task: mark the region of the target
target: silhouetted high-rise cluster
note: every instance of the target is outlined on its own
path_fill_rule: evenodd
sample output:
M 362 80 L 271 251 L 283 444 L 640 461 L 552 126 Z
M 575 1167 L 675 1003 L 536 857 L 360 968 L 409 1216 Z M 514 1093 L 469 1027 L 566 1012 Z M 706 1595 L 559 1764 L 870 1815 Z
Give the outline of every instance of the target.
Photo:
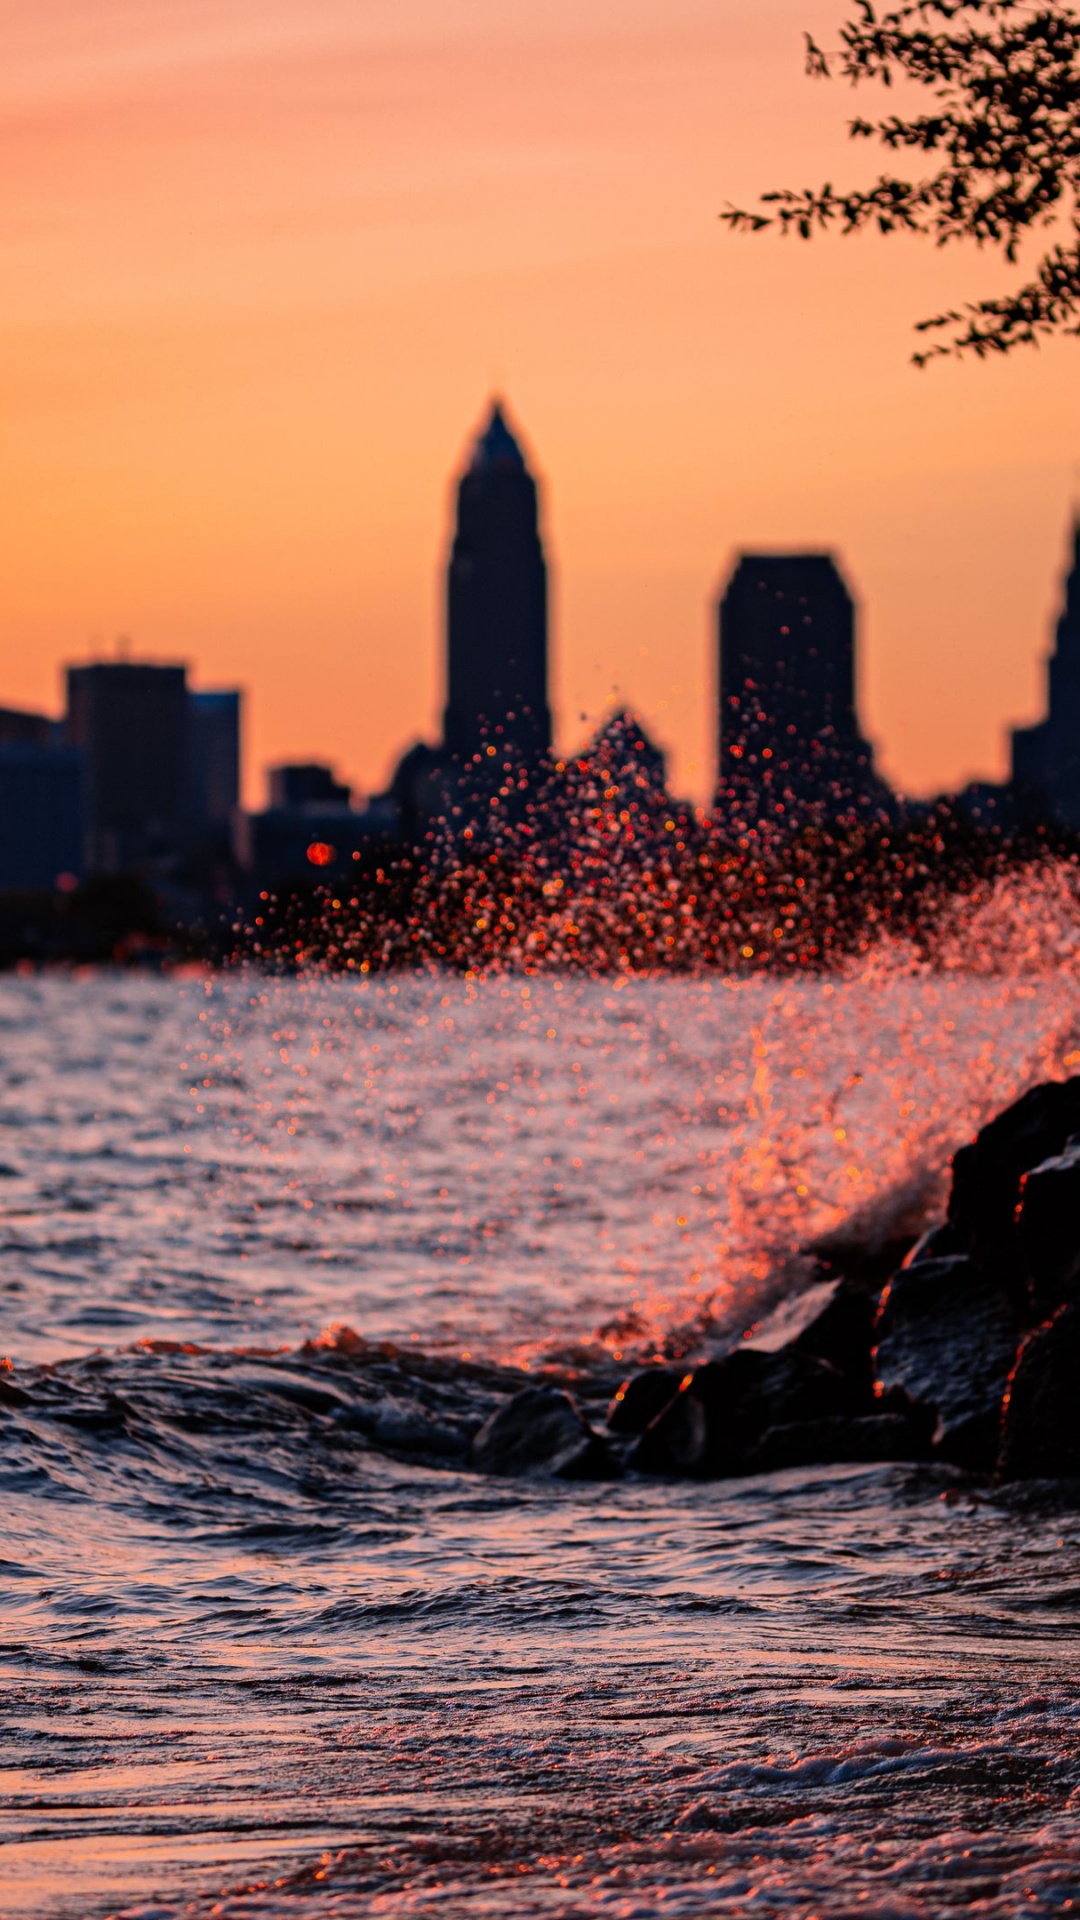
M 446 699 L 443 739 L 439 746 L 415 745 L 402 759 L 391 790 L 414 837 L 434 820 L 461 833 L 495 802 L 509 821 L 521 812 L 521 794 L 551 769 L 546 567 L 539 526 L 536 484 L 500 404 L 496 403 L 461 476 L 447 582 Z M 825 554 L 742 556 L 720 603 L 718 814 L 733 826 L 786 831 L 808 819 L 830 821 L 891 810 L 892 797 L 874 772 L 872 750 L 860 732 L 855 705 L 855 617 L 853 603 L 833 559 Z
M 271 769 L 269 806 L 259 813 L 241 811 L 240 692 L 191 690 L 185 667 L 117 659 L 69 667 L 64 719 L 0 708 L 0 889 L 74 889 L 85 877 L 136 876 L 168 890 L 174 907 L 322 877 L 340 884 L 409 847 L 438 858 L 511 845 L 516 834 L 559 859 L 634 859 L 649 846 L 680 846 L 661 753 L 632 713 L 615 714 L 573 759 L 554 757 L 549 686 L 548 583 L 538 485 L 501 403 L 495 402 L 457 480 L 445 599 L 445 698 L 441 741 L 414 743 L 401 757 L 389 789 L 360 807 L 328 766 L 307 762 Z M 919 811 L 900 803 L 877 773 L 858 715 L 856 607 L 836 561 L 826 552 L 745 553 L 737 557 L 718 602 L 716 830 L 728 843 L 759 851 L 809 827 L 856 828 Z M 949 803 L 956 814 L 981 823 L 1052 822 L 1080 831 L 1080 525 L 1050 668 L 1047 718 L 1013 734 L 1013 778 L 1006 786 L 974 785 Z
M 134 875 L 162 881 L 189 877 L 196 890 L 202 885 L 208 863 L 230 861 L 234 818 L 239 800 L 241 694 L 235 690 L 198 692 L 188 688 L 186 667 L 112 660 L 68 667 L 66 716 L 54 723 L 42 715 L 0 710 L 0 889 L 73 888 L 83 877 Z

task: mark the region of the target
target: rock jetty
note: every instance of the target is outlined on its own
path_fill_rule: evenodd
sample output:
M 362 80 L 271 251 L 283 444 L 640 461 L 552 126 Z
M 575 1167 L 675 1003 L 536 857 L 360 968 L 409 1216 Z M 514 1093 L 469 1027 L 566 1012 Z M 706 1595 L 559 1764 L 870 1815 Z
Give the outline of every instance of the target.
M 816 1311 L 794 1338 L 774 1352 L 743 1343 L 688 1370 L 659 1365 L 642 1369 L 621 1384 L 604 1416 L 590 1424 L 570 1393 L 554 1387 L 528 1387 L 495 1409 L 473 1441 L 472 1462 L 483 1471 L 597 1478 L 626 1471 L 651 1476 L 714 1478 L 820 1463 L 936 1460 L 999 1480 L 1080 1475 L 1080 1076 L 1034 1086 L 955 1153 L 946 1219 L 915 1243 L 882 1287 L 864 1250 L 834 1255 L 814 1291 Z

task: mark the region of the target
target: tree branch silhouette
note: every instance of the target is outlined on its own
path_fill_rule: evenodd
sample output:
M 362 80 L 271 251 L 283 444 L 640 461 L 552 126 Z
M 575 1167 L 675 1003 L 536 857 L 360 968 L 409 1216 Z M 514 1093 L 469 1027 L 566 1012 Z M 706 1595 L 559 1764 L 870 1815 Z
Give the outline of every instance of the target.
M 929 170 L 911 178 L 885 171 L 869 189 L 838 192 L 828 183 L 820 189 L 778 190 L 761 195 L 761 212 L 728 206 L 720 217 L 734 230 L 757 232 L 770 227 L 806 239 L 833 226 L 848 234 L 868 228 L 924 234 L 941 247 L 966 239 L 998 251 L 1015 264 L 1023 237 L 1042 229 L 1048 242 L 1029 279 L 1009 294 L 974 302 L 916 323 L 920 334 L 952 331 L 912 356 L 918 366 L 943 355 L 1004 353 L 1049 334 L 1080 334 L 1080 17 L 1058 0 L 907 0 L 879 14 L 869 0 L 855 0 L 856 14 L 841 28 L 839 52 L 827 55 L 806 35 L 806 70 L 813 78 L 841 77 L 851 83 L 912 81 L 930 91 L 932 104 L 926 113 L 851 119 L 851 138 L 875 141 L 889 153 L 931 156 Z

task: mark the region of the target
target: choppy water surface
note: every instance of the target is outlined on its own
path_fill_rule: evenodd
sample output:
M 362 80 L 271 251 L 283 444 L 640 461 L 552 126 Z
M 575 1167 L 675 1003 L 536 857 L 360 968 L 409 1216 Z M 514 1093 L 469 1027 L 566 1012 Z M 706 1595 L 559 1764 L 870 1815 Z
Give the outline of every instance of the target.
M 599 1402 L 627 1358 L 662 1347 L 689 1353 L 742 1329 L 801 1276 L 790 1249 L 858 1214 L 882 1227 L 933 1204 L 942 1157 L 988 1111 L 1039 1074 L 1071 1070 L 1080 1056 L 1080 993 L 1069 972 L 915 975 L 886 968 L 846 981 L 327 980 L 60 978 L 0 981 L 0 1342 L 0 1430 L 5 1496 L 0 1562 L 3 1793 L 0 1904 L 11 1915 L 520 1915 L 1057 1913 L 1080 1907 L 1080 1692 L 1077 1688 L 1080 1522 L 1068 1499 L 1035 1488 L 1002 1499 L 931 1470 L 838 1468 L 703 1486 L 508 1483 L 429 1464 L 424 1435 L 492 1405 L 503 1364 L 575 1366 L 584 1398 Z M 383 1354 L 319 1336 L 341 1324 L 400 1350 Z

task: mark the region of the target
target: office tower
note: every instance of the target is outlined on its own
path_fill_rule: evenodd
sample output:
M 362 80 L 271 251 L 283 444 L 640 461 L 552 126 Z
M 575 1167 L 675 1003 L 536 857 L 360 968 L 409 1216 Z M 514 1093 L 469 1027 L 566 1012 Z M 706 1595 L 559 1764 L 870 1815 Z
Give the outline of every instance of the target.
M 189 823 L 193 841 L 227 846 L 240 794 L 240 743 L 241 693 L 235 689 L 188 692 L 188 805 Z
M 53 724 L 40 715 L 45 735 L 14 737 L 11 730 L 0 728 L 0 890 L 48 890 L 79 878 L 83 870 L 83 758 L 79 751 L 49 738 Z
M 461 763 L 489 747 L 507 747 L 526 760 L 538 760 L 550 746 L 551 726 L 547 685 L 547 581 L 544 554 L 539 532 L 536 483 L 497 403 L 458 485 L 456 526 L 449 566 L 447 604 L 447 698 L 444 720 L 444 748 Z
M 719 606 L 719 756 L 718 811 L 733 824 L 783 828 L 887 809 L 890 795 L 874 774 L 872 750 L 860 732 L 855 701 L 855 616 L 852 598 L 830 554 L 741 555 L 728 582 Z
M 1055 647 L 1047 663 L 1047 716 L 1042 722 L 1012 732 L 1012 779 L 1019 816 L 1029 822 L 1046 821 L 1080 829 L 1080 519 L 1073 528 L 1073 564 L 1066 581 L 1064 606 L 1056 626 Z
M 43 713 L 0 707 L 0 891 L 40 891 L 71 882 L 81 876 L 83 864 L 83 760 L 77 750 L 64 744 L 61 726 Z
M 188 700 L 185 668 L 120 661 L 69 667 L 67 671 L 67 738 L 85 756 L 85 847 L 87 872 L 109 874 L 146 872 L 175 857 L 185 841 L 188 803 Z

